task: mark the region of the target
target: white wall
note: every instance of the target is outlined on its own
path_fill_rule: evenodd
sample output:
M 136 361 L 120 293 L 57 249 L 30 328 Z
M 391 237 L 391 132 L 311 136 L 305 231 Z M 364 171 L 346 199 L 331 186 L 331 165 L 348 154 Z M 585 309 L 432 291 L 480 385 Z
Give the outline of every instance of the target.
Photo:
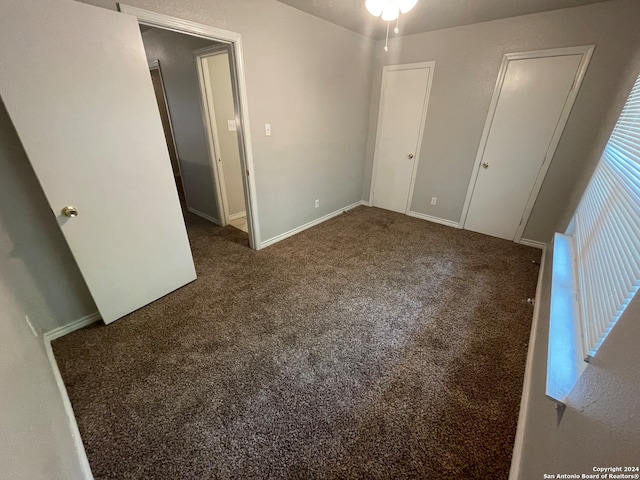
M 227 120 L 235 120 L 235 111 L 228 52 L 206 57 L 215 112 L 220 152 L 224 174 L 224 178 L 229 214 L 234 215 L 245 211 L 245 204 L 243 188 L 242 170 L 240 160 L 240 154 L 237 131 L 229 131 L 227 127 Z
M 233 31 L 242 34 L 255 173 L 261 240 L 267 240 L 360 200 L 361 193 L 371 87 L 371 61 L 374 41 L 273 0 L 193 0 L 182 2 L 169 2 L 161 0 L 128 0 L 128 4 Z M 117 8 L 114 0 L 82 0 L 88 3 L 111 9 Z M 265 138 L 264 123 L 271 123 L 273 135 Z M 320 199 L 320 208 L 314 208 L 315 199 Z
M 148 61 L 160 60 L 167 101 L 172 123 L 178 158 L 180 164 L 187 205 L 213 218 L 218 219 L 217 203 L 202 113 L 196 66 L 193 50 L 211 45 L 210 41 L 165 30 L 152 28 L 142 35 Z
M 627 74 L 634 66 L 640 44 L 640 1 L 620 0 L 452 28 L 389 40 L 389 53 L 383 51 L 383 42 L 377 42 L 370 119 L 370 135 L 368 145 L 363 198 L 368 198 L 370 182 L 382 67 L 386 65 L 435 60 L 436 65 L 411 210 L 455 222 L 459 221 L 479 143 L 502 58 L 505 53 L 591 44 L 596 44 L 595 52 L 561 140 L 524 233 L 524 238 L 545 242 L 549 241 L 557 225 L 567 221 L 569 217 L 563 213 L 569 204 L 571 212 L 578 202 L 571 195 L 579 172 L 586 166 L 595 164 L 615 123 L 620 104 L 619 92 L 625 88 Z M 437 206 L 429 205 L 432 196 L 438 197 Z
M 533 362 L 526 367 L 533 375 L 527 400 L 529 406 L 523 426 L 524 430 L 523 454 L 514 480 L 537 480 L 543 478 L 543 474 L 571 473 L 590 474 L 594 466 L 638 466 L 638 453 L 640 449 L 640 377 L 638 345 L 640 341 L 640 294 L 636 296 L 586 369 L 568 399 L 568 406 L 559 424 L 553 402 L 545 397 L 546 366 L 550 304 L 552 251 L 548 249 L 540 298 L 540 312 L 533 350 Z

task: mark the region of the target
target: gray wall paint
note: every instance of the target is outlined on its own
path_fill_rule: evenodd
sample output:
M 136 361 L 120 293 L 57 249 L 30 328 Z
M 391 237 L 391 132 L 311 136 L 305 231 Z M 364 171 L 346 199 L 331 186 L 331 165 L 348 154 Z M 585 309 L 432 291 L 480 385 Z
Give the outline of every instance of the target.
M 148 61 L 159 60 L 161 67 L 169 111 L 171 118 L 178 157 L 180 163 L 187 205 L 213 218 L 218 219 L 218 210 L 205 129 L 202 114 L 201 103 L 196 66 L 193 50 L 214 44 L 210 41 L 165 30 L 152 28 L 142 34 Z
M 20 297 L 15 296 L 14 288 L 3 275 L 0 279 L 0 422 L 2 429 L 0 436 L 0 476 L 4 479 L 21 480 L 44 479 L 86 479 L 81 468 L 82 463 L 76 452 L 72 434 L 57 385 L 44 349 L 42 338 L 35 338 L 23 317 L 29 308 Z M 25 294 L 39 295 L 39 289 L 30 288 Z
M 243 45 L 261 235 L 263 241 L 288 231 L 360 200 L 371 87 L 373 41 L 273 0 L 192 0 L 181 2 L 162 0 L 130 0 L 128 4 L 241 33 Z M 114 0 L 83 0 L 88 3 L 111 9 L 117 8 Z M 265 138 L 264 123 L 271 123 L 273 135 Z M 314 208 L 314 199 L 320 199 L 320 208 Z
M 383 50 L 383 42 L 377 42 L 374 74 L 363 198 L 368 198 L 372 165 L 382 69 L 383 65 L 430 61 L 436 61 L 435 72 L 412 205 L 414 211 L 457 222 L 460 218 L 479 143 L 502 58 L 505 53 L 591 44 L 596 44 L 595 52 L 561 140 L 524 233 L 524 238 L 547 242 L 558 225 L 567 221 L 566 206 L 576 207 L 571 195 L 577 174 L 586 165 L 595 164 L 615 123 L 615 112 L 621 106 L 618 92 L 628 86 L 626 75 L 637 56 L 640 38 L 637 20 L 640 16 L 640 1 L 622 0 L 471 25 L 392 39 L 387 54 Z M 437 206 L 430 206 L 431 196 L 439 197 Z
M 638 366 L 638 346 L 640 339 L 640 294 L 635 297 L 570 394 L 567 408 L 558 426 L 554 403 L 545 397 L 546 365 L 551 287 L 552 245 L 548 244 L 543 279 L 538 299 L 540 312 L 533 348 L 533 362 L 526 368 L 531 369 L 532 377 L 528 399 L 529 408 L 523 424 L 518 427 L 524 427 L 523 453 L 516 478 L 520 480 L 537 480 L 543 478 L 543 473 L 593 473 L 592 468 L 596 466 L 636 466 L 638 462 L 638 449 L 640 445 L 640 412 L 637 407 L 640 396 L 640 370 Z
M 219 155 L 222 160 L 225 188 L 228 205 L 228 213 L 232 215 L 246 211 L 243 187 L 242 170 L 240 160 L 240 154 L 237 131 L 228 131 L 227 120 L 235 120 L 235 109 L 229 63 L 229 56 L 227 52 L 208 57 L 207 62 L 216 120 L 219 146 L 220 150 Z
M 197 0 L 174 2 L 167 0 L 130 0 L 132 4 L 243 33 L 263 239 L 278 234 L 360 198 L 367 114 L 371 90 L 371 41 L 272 1 Z M 0 450 L 10 461 L 2 465 L 9 478 L 82 478 L 60 401 L 41 345 L 23 322 L 26 313 L 46 330 L 91 313 L 96 310 L 37 182 L 2 108 L 0 115 L 0 315 L 0 422 L 10 433 L 0 438 Z M 462 88 L 450 103 L 465 115 L 456 118 L 446 104 L 439 109 L 447 114 L 438 120 L 451 127 L 460 123 L 476 138 L 474 146 L 462 148 L 462 153 L 474 157 L 490 97 L 483 87 L 493 86 L 503 51 L 596 42 L 597 73 L 589 73 L 582 90 L 599 94 L 577 105 L 561 147 L 566 155 L 547 190 L 558 190 L 547 198 L 554 208 L 564 208 L 567 198 L 579 198 L 579 187 L 566 196 L 577 175 L 583 184 L 602 149 L 625 97 L 615 87 L 624 80 L 628 93 L 632 44 L 638 38 L 629 30 L 639 11 L 631 2 L 613 2 L 591 7 L 507 20 L 508 32 L 503 32 L 499 22 L 477 27 L 500 47 L 490 62 L 471 69 L 479 86 L 462 79 L 446 77 Z M 638 445 L 638 416 L 633 417 L 640 381 L 635 364 L 640 324 L 633 321 L 640 314 L 637 297 L 570 398 L 575 409 L 567 412 L 559 429 L 555 424 L 555 409 L 543 396 L 540 383 L 546 346 L 545 317 L 541 319 L 534 359 L 535 374 L 526 426 L 522 478 L 541 478 L 536 472 L 565 465 L 582 468 L 602 458 L 592 452 L 596 439 L 610 459 L 625 461 L 627 445 Z M 467 39 L 456 39 L 443 32 L 433 32 L 433 42 L 450 41 L 449 59 L 460 69 L 470 60 L 464 51 L 486 41 L 475 34 Z M 426 58 L 418 50 L 431 48 L 423 41 L 405 61 L 437 60 L 436 80 L 444 58 Z M 275 137 L 262 137 L 263 123 L 273 123 Z M 115 10 L 113 0 L 93 0 L 87 2 Z M 313 210 L 312 201 L 326 194 L 321 209 Z M 364 191 L 368 196 L 369 163 L 366 170 Z M 369 116 L 375 125 L 377 103 Z M 485 100 L 474 102 L 474 91 Z M 476 120 L 468 127 L 466 114 Z M 444 57 L 449 47 L 439 46 Z M 378 57 L 376 71 L 383 65 Z M 602 123 L 601 131 L 592 125 Z
M 243 33 L 257 185 L 263 238 L 270 238 L 360 199 L 370 89 L 372 44 L 369 40 L 271 0 L 171 2 L 160 1 L 133 1 L 128 3 Z M 53 219 L 43 194 L 2 108 L 0 115 L 0 209 L 0 316 L 0 423 L 3 427 L 0 443 L 3 458 L 2 473 L 9 478 L 83 478 L 62 405 L 41 342 L 31 336 L 23 315 L 28 314 L 47 330 L 94 312 L 95 308 L 68 249 Z M 273 123 L 274 137 L 260 138 L 264 123 Z M 115 10 L 114 1 L 94 0 L 89 2 Z M 315 209 L 312 202 L 320 197 L 322 208 Z
M 0 101 L 0 192 L 0 283 L 10 290 L 25 313 L 45 332 L 67 324 L 84 316 L 94 313 L 97 309 L 60 230 L 4 107 Z
M 223 12 L 252 33 L 244 36 L 247 69 L 250 82 L 249 98 L 253 124 L 254 151 L 261 205 L 260 210 L 264 239 L 289 230 L 360 199 L 368 107 L 371 52 L 371 41 L 274 1 L 258 3 L 254 9 L 250 2 L 220 4 L 218 11 L 203 0 L 199 6 L 186 7 L 190 15 L 181 10 L 186 4 L 170 5 L 178 11 L 164 10 L 173 14 L 203 22 L 208 18 L 211 24 L 226 27 L 226 22 L 215 22 Z M 0 278 L 6 279 L 28 314 L 45 332 L 94 313 L 96 307 L 67 245 L 52 215 L 43 193 L 10 122 L 4 106 L 0 106 Z M 279 61 L 272 69 L 262 47 L 270 44 Z M 275 137 L 261 138 L 263 123 L 273 122 Z M 276 36 L 268 25 L 267 18 L 281 19 L 274 23 L 282 27 Z M 154 1 L 140 6 L 162 10 Z M 321 198 L 321 208 L 314 209 L 314 198 Z M 275 88 L 268 88 L 261 80 L 263 75 Z M 314 45 L 321 45 L 318 59 L 314 55 Z M 333 59 L 330 49 L 335 49 L 339 54 Z M 101 2 L 114 9 L 115 2 Z M 200 18 L 201 9 L 209 13 Z M 291 44 L 286 41 L 290 34 Z
M 47 331 L 94 312 L 95 306 L 37 182 L 7 115 L 4 105 L 0 102 L 0 230 L 0 423 L 2 431 L 0 435 L 0 477 L 10 479 L 39 479 L 52 478 L 79 479 L 84 478 L 65 411 L 43 344 L 42 337 L 35 338 L 25 320 L 26 314 L 40 331 Z

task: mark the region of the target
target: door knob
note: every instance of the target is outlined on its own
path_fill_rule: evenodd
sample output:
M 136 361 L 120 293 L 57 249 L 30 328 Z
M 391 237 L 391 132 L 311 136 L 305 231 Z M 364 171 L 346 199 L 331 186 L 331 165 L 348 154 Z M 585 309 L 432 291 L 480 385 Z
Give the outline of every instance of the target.
M 73 218 L 78 216 L 78 211 L 76 207 L 72 206 L 65 206 L 62 210 L 63 214 L 68 217 Z
M 413 159 L 414 158 L 414 154 L 413 153 L 409 153 L 408 156 L 409 159 Z
M 489 167 L 489 163 L 487 162 L 483 162 L 482 165 L 483 168 L 487 169 Z

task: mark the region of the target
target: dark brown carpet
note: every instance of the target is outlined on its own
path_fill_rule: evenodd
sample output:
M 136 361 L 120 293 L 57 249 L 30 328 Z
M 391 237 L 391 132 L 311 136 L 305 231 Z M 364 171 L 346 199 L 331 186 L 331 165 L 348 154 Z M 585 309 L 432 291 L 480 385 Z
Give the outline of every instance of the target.
M 70 396 L 93 472 L 97 479 L 244 479 L 248 478 L 353 479 L 507 479 L 513 446 L 532 310 L 525 298 L 534 296 L 540 253 L 535 249 L 373 208 L 360 207 L 259 252 L 246 248 L 247 235 L 231 227 L 220 228 L 189 215 L 190 234 L 199 280 L 107 327 L 97 324 L 54 342 L 55 353 Z

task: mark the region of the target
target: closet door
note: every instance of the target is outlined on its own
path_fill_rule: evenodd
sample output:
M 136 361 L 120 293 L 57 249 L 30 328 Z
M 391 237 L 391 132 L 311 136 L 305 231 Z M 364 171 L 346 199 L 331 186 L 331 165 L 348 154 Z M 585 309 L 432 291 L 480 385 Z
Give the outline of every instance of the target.
M 419 148 L 424 127 L 434 63 L 430 63 L 390 66 L 384 67 L 381 94 L 371 196 L 373 206 L 406 214 L 408 209 L 419 156 Z
M 503 79 L 492 104 L 487 122 L 486 142 L 481 143 L 477 168 L 464 228 L 493 236 L 516 241 L 523 230 L 549 164 L 551 160 L 580 85 L 579 72 L 585 68 L 590 52 L 589 47 L 576 47 L 571 54 L 564 49 L 554 55 L 552 51 L 543 52 L 544 56 L 537 56 L 536 52 L 529 53 L 532 58 L 514 58 L 503 64 Z

